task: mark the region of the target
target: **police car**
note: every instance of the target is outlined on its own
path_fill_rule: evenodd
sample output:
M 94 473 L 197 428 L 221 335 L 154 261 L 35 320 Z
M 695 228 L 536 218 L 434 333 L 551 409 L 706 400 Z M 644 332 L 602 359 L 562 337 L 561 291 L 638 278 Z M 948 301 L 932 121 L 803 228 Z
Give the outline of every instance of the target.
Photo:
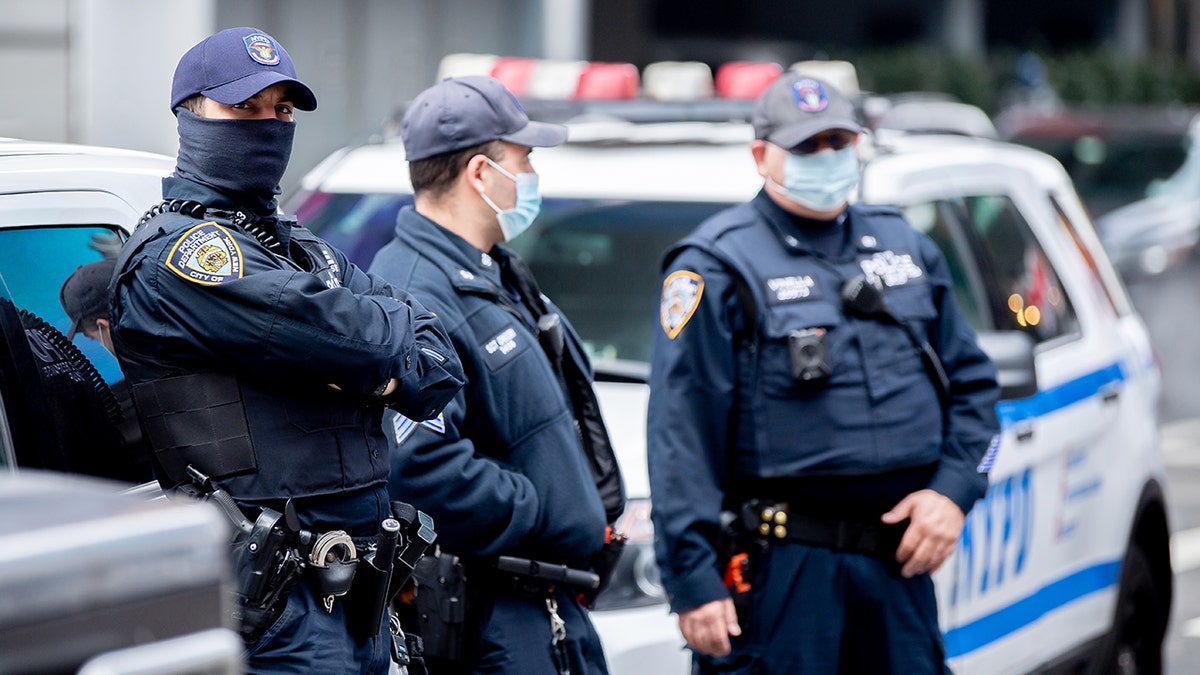
M 901 206 L 914 227 L 930 235 L 943 249 L 953 272 L 957 300 L 999 366 L 1005 396 L 997 408 L 1004 426 L 999 451 L 991 460 L 991 490 L 970 514 L 956 554 L 934 575 L 949 662 L 960 675 L 1073 670 L 1090 663 L 1114 672 L 1156 672 L 1172 594 L 1169 542 L 1156 416 L 1160 377 L 1147 332 L 1108 260 L 1065 171 L 1049 155 L 987 138 L 882 128 L 873 136 L 858 199 Z M 652 554 L 644 435 L 650 338 L 656 324 L 661 253 L 708 215 L 753 196 L 762 184 L 747 148 L 754 135 L 744 116 L 750 107 L 723 100 L 676 103 L 640 99 L 610 106 L 596 102 L 560 101 L 540 111 L 527 101 L 531 115 L 569 122 L 569 142 L 533 152 L 545 203 L 535 227 L 511 243 L 529 263 L 546 294 L 562 307 L 587 343 L 597 369 L 597 387 L 632 500 L 620 525 L 632 538 L 612 586 L 598 599 L 593 615 L 614 673 L 687 673 L 689 660 L 666 604 Z M 397 211 L 412 200 L 401 140 L 386 137 L 333 154 L 309 173 L 286 209 L 364 266 L 391 234 Z
M 79 265 L 115 255 L 125 234 L 147 207 L 160 200 L 160 179 L 174 168 L 171 158 L 133 151 L 0 139 L 0 672 L 79 672 L 88 675 L 134 673 L 242 673 L 242 641 L 227 625 L 232 598 L 227 558 L 229 524 L 215 506 L 153 498 L 157 485 L 136 487 L 79 475 L 104 473 L 119 411 L 109 385 L 122 377 L 116 361 L 105 349 L 81 333 L 73 341 L 65 339 L 71 323 L 58 299 L 61 285 Z

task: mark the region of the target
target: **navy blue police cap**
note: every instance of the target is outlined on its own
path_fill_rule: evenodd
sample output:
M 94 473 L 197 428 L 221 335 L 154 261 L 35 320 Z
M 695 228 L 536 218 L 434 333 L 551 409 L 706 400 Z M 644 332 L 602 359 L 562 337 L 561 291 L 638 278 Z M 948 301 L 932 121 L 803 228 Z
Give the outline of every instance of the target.
M 272 37 L 259 29 L 250 27 L 238 27 L 224 30 L 206 38 L 186 52 L 178 63 L 174 76 L 171 95 L 172 112 L 184 101 L 199 93 L 222 104 L 231 105 L 248 100 L 267 87 L 280 82 L 288 83 L 291 101 L 298 110 L 310 111 L 316 109 L 316 97 L 310 88 L 298 79 L 293 62 L 284 48 Z
M 498 80 L 485 76 L 464 76 L 444 80 L 418 94 L 406 111 L 402 121 L 401 135 L 407 160 L 414 161 L 499 140 L 528 147 L 549 147 L 559 145 L 567 139 L 567 128 L 563 125 L 532 121 L 513 94 Z

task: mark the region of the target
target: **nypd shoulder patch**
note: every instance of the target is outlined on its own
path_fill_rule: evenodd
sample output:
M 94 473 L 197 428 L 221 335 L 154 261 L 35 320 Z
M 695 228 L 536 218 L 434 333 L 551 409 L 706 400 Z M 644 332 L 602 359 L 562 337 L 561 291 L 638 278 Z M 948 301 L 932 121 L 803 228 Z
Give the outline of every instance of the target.
M 175 243 L 171 249 L 166 262 L 168 269 L 187 280 L 201 285 L 214 285 L 233 279 L 239 279 L 243 277 L 242 256 L 240 248 L 228 230 L 210 221 L 195 226 L 185 232 Z
M 664 279 L 660 307 L 660 323 L 669 339 L 673 339 L 679 335 L 698 307 L 703 293 L 704 283 L 703 278 L 693 271 L 680 270 L 669 275 Z

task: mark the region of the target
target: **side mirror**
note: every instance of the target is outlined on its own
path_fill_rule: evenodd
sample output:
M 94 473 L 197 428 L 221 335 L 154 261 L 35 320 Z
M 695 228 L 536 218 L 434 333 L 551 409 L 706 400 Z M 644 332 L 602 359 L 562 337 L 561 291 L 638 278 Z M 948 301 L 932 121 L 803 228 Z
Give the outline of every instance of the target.
M 1002 401 L 1028 397 L 1037 393 L 1038 389 L 1034 356 L 1034 341 L 1027 333 L 1017 331 L 978 332 L 978 343 L 981 348 L 992 360 L 996 367 L 1001 392 L 1000 397 Z

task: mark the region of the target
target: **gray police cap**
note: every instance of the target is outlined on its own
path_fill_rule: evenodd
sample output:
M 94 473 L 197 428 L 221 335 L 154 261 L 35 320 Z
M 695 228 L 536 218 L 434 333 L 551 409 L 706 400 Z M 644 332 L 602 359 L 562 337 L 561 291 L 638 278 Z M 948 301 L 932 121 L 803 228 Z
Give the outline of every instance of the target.
M 834 129 L 844 129 L 858 133 L 863 131 L 857 120 L 852 102 L 833 87 L 822 81 L 799 73 L 789 72 L 776 79 L 764 92 L 756 103 L 752 118 L 756 138 L 768 141 L 785 149 L 789 149 L 818 133 Z
M 498 140 L 529 147 L 551 147 L 563 143 L 567 137 L 567 128 L 562 125 L 531 121 L 513 94 L 499 81 L 487 76 L 464 76 L 444 80 L 420 93 L 412 102 L 402 120 L 401 135 L 407 159 L 414 161 Z

